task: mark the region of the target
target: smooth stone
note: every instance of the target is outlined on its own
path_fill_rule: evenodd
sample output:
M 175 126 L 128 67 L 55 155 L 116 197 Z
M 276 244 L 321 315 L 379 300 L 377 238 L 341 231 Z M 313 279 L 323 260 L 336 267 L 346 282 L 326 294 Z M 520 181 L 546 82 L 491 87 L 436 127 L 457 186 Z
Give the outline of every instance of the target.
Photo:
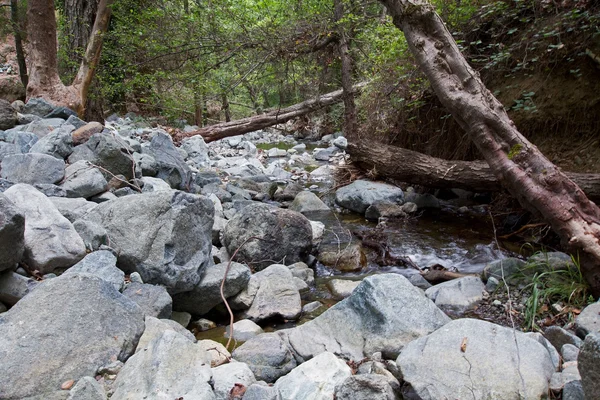
M 237 341 L 244 342 L 260 334 L 264 333 L 263 329 L 258 325 L 252 321 L 248 319 L 244 319 L 236 322 L 233 325 L 233 338 Z M 229 338 L 230 336 L 230 327 L 227 325 L 224 337 Z
M 245 363 L 237 362 L 231 362 L 216 367 L 212 369 L 212 378 L 214 393 L 217 400 L 231 400 L 233 396 L 229 394 L 239 385 L 246 387 L 251 385 L 257 381 L 250 369 Z
M 124 273 L 116 267 L 117 260 L 116 256 L 111 251 L 105 250 L 100 250 L 88 254 L 79 262 L 67 270 L 64 274 L 72 274 L 81 273 L 94 275 L 110 284 L 118 291 L 120 291 L 124 283 Z
M 439 307 L 443 310 L 448 312 L 460 314 L 476 306 L 484 298 L 485 286 L 478 276 L 467 276 L 461 278 L 455 279 L 435 285 L 425 291 L 425 294 Z
M 133 282 L 128 284 L 123 293 L 123 295 L 129 298 L 134 302 L 139 305 L 143 312 L 145 317 L 153 317 L 161 319 L 166 319 L 171 318 L 172 310 L 172 298 L 164 287 L 155 285 L 138 283 Z
M 377 201 L 386 201 L 394 203 L 401 203 L 404 199 L 404 192 L 398 187 L 386 184 L 361 180 L 357 180 L 352 183 L 337 190 L 335 198 L 336 203 L 341 206 L 357 213 L 364 214 L 368 207 Z
M 182 335 L 193 343 L 198 342 L 191 332 L 186 329 L 180 324 L 175 321 L 167 319 L 160 319 L 146 315 L 145 320 L 145 326 L 144 331 L 138 342 L 135 352 L 138 352 L 148 347 L 149 343 L 158 337 L 164 332 L 168 330 L 174 331 Z
M 64 161 L 48 155 L 35 153 L 28 153 L 26 154 L 19 154 L 9 155 L 3 158 L 1 165 L 1 177 L 16 183 L 36 184 L 43 183 L 48 183 L 53 184 L 62 180 L 65 175 L 65 165 Z
M 354 281 L 343 279 L 333 279 L 327 282 L 327 286 L 330 291 L 334 297 L 338 299 L 342 299 L 350 296 L 356 287 L 358 287 L 361 281 Z
M 101 171 L 87 162 L 82 160 L 68 166 L 65 170 L 65 177 L 60 186 L 67 191 L 67 197 L 74 198 L 88 198 L 104 192 L 108 189 L 108 184 Z
M 297 364 L 293 354 L 279 334 L 275 333 L 265 333 L 251 339 L 235 349 L 232 355 L 235 360 L 242 362 L 247 363 L 254 374 L 257 380 L 263 380 L 267 382 L 274 382 L 280 377 L 285 375 L 295 368 Z

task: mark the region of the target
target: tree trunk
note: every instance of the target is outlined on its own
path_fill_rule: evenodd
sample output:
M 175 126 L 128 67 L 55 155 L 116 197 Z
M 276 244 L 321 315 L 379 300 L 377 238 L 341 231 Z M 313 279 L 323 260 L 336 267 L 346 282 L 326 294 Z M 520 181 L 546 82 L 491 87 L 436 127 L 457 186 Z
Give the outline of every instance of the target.
M 97 12 L 98 4 L 98 0 L 64 0 L 65 33 L 67 41 L 65 51 L 69 61 L 77 64 L 81 63 L 83 56 L 83 51 L 87 46 Z M 77 67 L 72 64 L 65 66 L 65 70 L 60 69 L 60 73 L 68 72 L 70 76 L 74 76 L 77 72 Z
M 344 15 L 344 9 L 343 0 L 334 0 L 334 19 L 338 24 L 338 51 L 341 63 L 341 81 L 343 93 L 344 113 L 344 125 L 343 130 L 347 138 L 351 140 L 357 136 L 357 123 L 356 108 L 354 100 L 354 95 L 352 83 L 352 60 L 349 53 L 349 39 L 346 31 L 340 22 Z
M 11 0 L 10 3 L 11 18 L 11 22 L 13 30 L 17 60 L 19 68 L 20 79 L 24 87 L 26 88 L 28 84 L 28 79 L 27 68 L 23 49 L 21 32 L 23 26 L 19 18 L 18 7 L 18 0 Z
M 367 171 L 379 178 L 391 178 L 402 182 L 434 188 L 458 188 L 476 192 L 501 190 L 502 186 L 485 161 L 451 161 L 434 157 L 398 147 L 374 142 L 367 143 L 348 143 L 347 152 L 351 155 L 352 163 Z M 565 174 L 576 183 L 590 199 L 600 200 L 600 174 L 570 173 Z
M 30 56 L 30 77 L 27 89 L 27 98 L 42 97 L 57 105 L 67 106 L 83 117 L 89 87 L 94 75 L 96 65 L 99 61 L 103 34 L 107 28 L 113 0 L 100 0 L 94 25 L 84 56 L 77 74 L 72 84 L 68 87 L 62 83 L 58 75 L 56 37 L 56 21 L 53 0 L 28 0 L 28 37 L 31 45 Z
M 223 91 L 221 98 L 222 96 L 222 108 L 224 112 L 225 118 L 225 122 L 229 122 L 231 121 L 231 117 L 230 106 L 227 98 L 227 94 L 224 92 Z
M 207 143 L 227 137 L 235 136 L 254 131 L 285 122 L 294 118 L 304 115 L 340 101 L 342 100 L 343 94 L 343 90 L 338 90 L 307 101 L 284 108 L 267 110 L 263 114 L 223 123 L 208 126 L 182 135 L 179 139 L 197 135 L 201 135 Z M 358 90 L 363 87 L 366 83 L 356 84 L 353 90 Z
M 600 294 L 600 209 L 587 198 L 581 189 L 552 163 L 518 131 L 501 104 L 482 83 L 477 72 L 472 69 L 464 58 L 444 23 L 426 0 L 379 0 L 387 7 L 395 25 L 404 32 L 410 49 L 420 67 L 427 76 L 441 102 L 450 112 L 479 150 L 499 181 L 527 209 L 542 216 L 558 234 L 566 250 L 579 257 L 583 272 L 595 295 Z

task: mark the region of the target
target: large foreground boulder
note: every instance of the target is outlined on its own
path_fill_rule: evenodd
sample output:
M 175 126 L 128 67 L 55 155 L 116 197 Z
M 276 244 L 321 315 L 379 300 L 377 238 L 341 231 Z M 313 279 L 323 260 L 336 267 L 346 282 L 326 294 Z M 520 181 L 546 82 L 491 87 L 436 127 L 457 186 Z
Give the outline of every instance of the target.
M 24 250 L 25 217 L 17 208 L 4 194 L 0 194 L 0 272 L 14 267 L 22 258 Z
M 581 378 L 583 389 L 587 399 L 597 399 L 600 394 L 600 332 L 592 332 L 586 336 L 578 357 L 578 368 Z
M 77 380 L 85 376 L 94 376 L 99 368 L 117 360 L 124 361 L 132 354 L 144 328 L 144 321 L 140 308 L 121 294 L 110 284 L 94 276 L 74 274 L 47 280 L 0 317 L 0 395 L 1 399 L 20 399 L 36 395 L 40 398 L 51 398 L 52 393 L 60 390 L 61 384 L 68 380 Z
M 395 358 L 406 344 L 413 340 L 430 333 L 448 323 L 450 319 L 425 296 L 422 291 L 415 287 L 403 276 L 395 274 L 383 274 L 369 277 L 363 280 L 350 297 L 340 302 L 313 320 L 287 331 L 289 342 L 300 358 L 309 359 L 324 351 L 328 351 L 348 359 L 359 360 L 376 352 L 381 352 L 388 358 Z
M 312 246 L 312 230 L 309 220 L 298 212 L 272 207 L 265 204 L 252 204 L 239 211 L 234 218 L 230 220 L 223 231 L 222 241 L 230 255 L 240 248 L 234 260 L 245 263 L 259 270 L 275 263 L 281 263 L 287 265 L 303 260 L 308 254 Z
M 406 397 L 427 400 L 448 398 L 465 399 L 538 399 L 547 395 L 549 381 L 555 371 L 555 367 L 547 349 L 536 340 L 521 332 L 484 321 L 471 319 L 457 319 L 429 335 L 416 340 L 406 346 L 397 360 L 406 384 L 404 389 Z
M 127 273 L 138 272 L 145 283 L 159 284 L 165 286 L 171 294 L 193 290 L 200 280 L 202 269 L 211 262 L 210 253 L 212 248 L 211 237 L 214 209 L 212 202 L 205 197 L 177 191 L 160 191 L 136 195 L 127 196 L 103 203 L 94 208 L 85 216 L 85 220 L 95 222 L 104 227 L 110 239 L 110 245 L 118 252 L 118 266 Z
M 43 194 L 32 186 L 25 184 L 18 184 L 11 187 L 4 192 L 5 196 L 15 204 L 20 212 L 25 215 L 25 228 L 24 239 L 25 247 L 24 260 L 31 267 L 43 273 L 51 272 L 56 268 L 70 267 L 83 258 L 87 252 L 83 241 L 69 221 L 63 217 L 51 201 Z
M 362 214 L 364 214 L 368 207 L 378 201 L 385 201 L 393 203 L 401 203 L 404 198 L 403 190 L 398 187 L 387 184 L 362 180 L 358 180 L 337 190 L 335 200 L 337 204 L 352 211 Z

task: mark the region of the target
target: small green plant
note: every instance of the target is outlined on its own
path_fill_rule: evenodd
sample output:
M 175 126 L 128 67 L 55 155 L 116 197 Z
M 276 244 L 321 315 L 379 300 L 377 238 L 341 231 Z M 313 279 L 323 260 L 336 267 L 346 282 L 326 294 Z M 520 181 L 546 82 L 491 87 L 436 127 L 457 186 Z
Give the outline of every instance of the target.
M 536 92 L 530 91 L 532 92 L 524 92 L 520 98 L 515 100 L 515 104 L 511 108 L 511 110 L 518 111 L 524 111 L 533 113 L 537 112 L 537 108 L 535 104 L 532 99 Z
M 523 277 L 530 277 L 530 283 L 525 287 L 525 291 L 531 290 L 531 294 L 526 301 L 523 313 L 525 330 L 539 330 L 538 319 L 544 314 L 550 310 L 553 304 L 560 303 L 564 305 L 559 314 L 567 314 L 569 319 L 573 319 L 573 311 L 587 305 L 594 298 L 589 295 L 589 287 L 581 272 L 579 261 L 572 256 L 572 265 L 567 265 L 563 268 L 554 268 L 546 261 L 529 263 L 522 270 Z
M 521 144 L 515 144 L 510 150 L 507 156 L 511 160 L 517 155 L 519 154 L 523 147 Z

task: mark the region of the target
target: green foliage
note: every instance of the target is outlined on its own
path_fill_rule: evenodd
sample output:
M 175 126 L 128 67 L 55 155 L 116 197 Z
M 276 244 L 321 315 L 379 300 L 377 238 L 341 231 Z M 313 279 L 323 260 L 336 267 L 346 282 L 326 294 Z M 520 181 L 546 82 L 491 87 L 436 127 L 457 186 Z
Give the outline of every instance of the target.
M 521 152 L 523 146 L 520 144 L 515 144 L 510 150 L 508 154 L 508 159 L 512 160 L 513 158 Z
M 523 111 L 527 112 L 536 113 L 537 112 L 537 108 L 535 104 L 532 99 L 536 92 L 531 91 L 529 92 L 523 92 L 521 98 L 515 100 L 514 105 L 510 108 L 515 111 Z

